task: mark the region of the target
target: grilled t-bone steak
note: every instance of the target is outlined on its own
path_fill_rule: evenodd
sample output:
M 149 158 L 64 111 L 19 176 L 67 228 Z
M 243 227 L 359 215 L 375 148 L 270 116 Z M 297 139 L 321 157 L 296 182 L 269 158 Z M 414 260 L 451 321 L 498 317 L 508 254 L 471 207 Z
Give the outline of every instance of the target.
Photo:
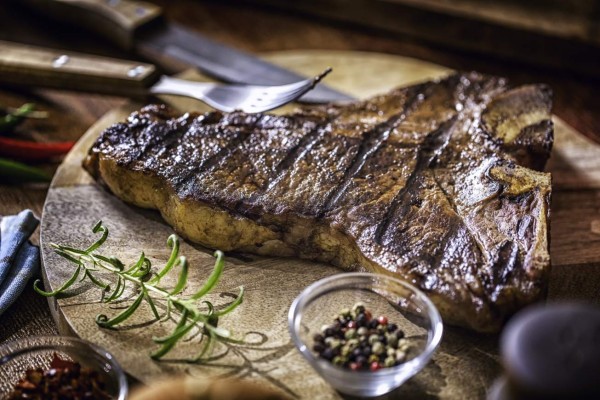
M 470 72 L 391 91 L 384 95 L 346 105 L 311 106 L 286 116 L 238 113 L 176 114 L 164 106 L 148 106 L 101 133 L 84 163 L 87 170 L 124 201 L 141 207 L 157 209 L 180 235 L 211 248 L 278 256 L 292 256 L 332 263 L 347 270 L 364 269 L 407 279 L 428 294 L 439 308 L 445 321 L 483 331 L 497 331 L 508 315 L 545 295 L 549 272 L 548 227 L 551 175 L 541 172 L 552 148 L 551 91 L 543 84 L 510 88 L 506 80 Z

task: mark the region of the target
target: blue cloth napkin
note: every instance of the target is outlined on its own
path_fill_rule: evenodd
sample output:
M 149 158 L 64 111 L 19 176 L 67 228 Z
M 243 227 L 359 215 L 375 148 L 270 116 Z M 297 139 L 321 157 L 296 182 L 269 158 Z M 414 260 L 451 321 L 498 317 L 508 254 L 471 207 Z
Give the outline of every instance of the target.
M 31 210 L 25 210 L 17 215 L 3 217 L 0 223 L 0 315 L 18 298 L 26 286 L 29 280 L 33 275 L 38 273 L 40 264 L 39 248 L 29 243 L 28 239 L 39 224 L 39 220 L 36 218 Z

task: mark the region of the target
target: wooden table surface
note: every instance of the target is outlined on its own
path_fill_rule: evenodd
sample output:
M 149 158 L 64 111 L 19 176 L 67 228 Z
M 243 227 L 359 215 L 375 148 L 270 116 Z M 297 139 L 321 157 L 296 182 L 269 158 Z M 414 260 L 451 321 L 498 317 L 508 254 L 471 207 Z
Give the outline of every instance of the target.
M 582 133 L 600 143 L 600 113 L 597 95 L 600 91 L 600 82 L 562 72 L 481 55 L 456 51 L 406 37 L 287 14 L 267 8 L 251 7 L 234 3 L 160 0 L 155 2 L 164 6 L 169 17 L 224 43 L 249 51 L 258 52 L 298 49 L 326 49 L 372 51 L 403 55 L 430 61 L 455 69 L 478 70 L 482 72 L 506 76 L 516 83 L 547 82 L 555 92 L 554 113 Z M 50 112 L 49 120 L 33 123 L 27 122 L 21 129 L 24 135 L 39 141 L 75 140 L 105 112 L 125 102 L 123 98 L 73 93 L 51 90 L 18 90 L 0 87 L 0 105 L 17 106 L 25 102 L 34 102 Z M 115 49 L 100 38 L 41 20 L 19 6 L 15 4 L 3 5 L 0 14 L 0 40 L 8 40 L 109 56 L 128 58 L 135 57 Z M 56 329 L 50 316 L 46 300 L 34 294 L 29 287 L 19 301 L 0 317 L 0 342 L 34 334 L 56 334 Z M 47 189 L 43 186 L 20 187 L 0 185 L 0 215 L 14 214 L 25 208 L 30 208 L 40 216 Z M 502 37 L 490 37 L 490 47 Z M 598 54 L 582 54 L 582 57 L 598 57 Z M 177 68 L 170 67 L 167 72 L 176 72 Z M 43 166 L 51 170 L 57 165 Z M 32 241 L 37 243 L 37 232 Z

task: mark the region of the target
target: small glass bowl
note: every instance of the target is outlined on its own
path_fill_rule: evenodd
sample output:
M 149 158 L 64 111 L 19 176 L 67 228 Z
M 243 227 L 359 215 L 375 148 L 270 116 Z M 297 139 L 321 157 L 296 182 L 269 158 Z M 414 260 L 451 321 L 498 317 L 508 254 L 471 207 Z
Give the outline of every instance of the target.
M 398 279 L 383 275 L 368 273 L 344 273 L 325 278 L 307 287 L 293 302 L 288 315 L 288 320 L 291 337 L 301 353 L 329 384 L 342 393 L 357 396 L 379 396 L 394 390 L 422 369 L 427 363 L 441 340 L 443 329 L 442 321 L 438 311 L 426 295 L 411 285 Z M 322 326 L 333 324 L 335 318 L 343 308 L 351 309 L 356 302 L 364 303 L 366 309 L 372 312 L 373 318 L 382 315 L 388 317 L 389 323 L 395 323 L 406 335 L 411 347 L 406 361 L 393 367 L 380 369 L 376 371 L 353 371 L 335 365 L 319 357 L 312 351 L 314 334 L 321 333 Z
M 106 392 L 113 398 L 117 400 L 125 400 L 128 392 L 128 386 L 125 374 L 120 366 L 111 354 L 98 346 L 83 340 L 71 337 L 57 336 L 34 336 L 5 343 L 0 348 L 0 399 L 4 399 L 14 390 L 14 386 L 26 375 L 27 370 L 40 367 L 45 370 L 49 370 L 54 353 L 62 359 L 80 363 L 83 367 L 87 367 L 96 370 L 104 379 L 107 385 Z

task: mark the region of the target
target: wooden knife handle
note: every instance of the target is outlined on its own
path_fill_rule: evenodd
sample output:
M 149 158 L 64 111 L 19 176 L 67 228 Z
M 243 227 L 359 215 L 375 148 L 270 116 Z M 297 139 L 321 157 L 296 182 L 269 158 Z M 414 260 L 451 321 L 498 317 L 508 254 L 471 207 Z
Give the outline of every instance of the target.
M 44 14 L 52 16 L 58 21 L 66 22 L 95 31 L 115 42 L 125 49 L 132 49 L 135 30 L 161 17 L 162 12 L 160 7 L 143 1 L 111 0 L 23 0 L 36 10 Z
M 99 93 L 121 95 L 137 97 L 147 93 L 146 89 L 157 80 L 157 71 L 153 65 L 135 62 L 48 49 L 7 42 L 0 41 L 0 81 L 8 84 L 35 87 L 34 86 L 87 91 Z

